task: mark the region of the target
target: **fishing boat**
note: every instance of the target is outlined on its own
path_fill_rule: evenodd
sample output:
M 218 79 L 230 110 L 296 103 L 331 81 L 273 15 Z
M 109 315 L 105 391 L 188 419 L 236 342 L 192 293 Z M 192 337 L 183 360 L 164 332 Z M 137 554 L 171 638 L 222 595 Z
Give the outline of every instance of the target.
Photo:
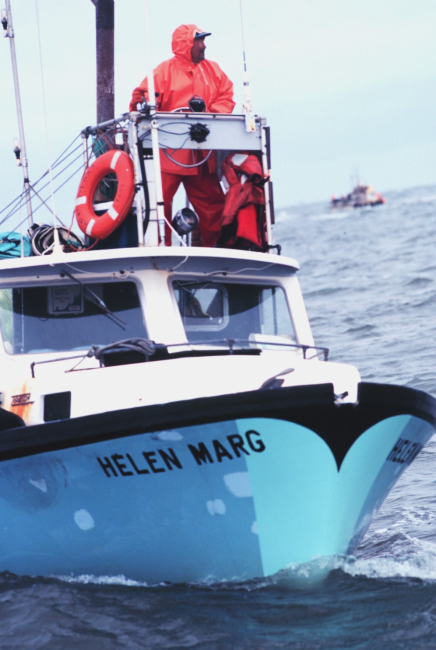
M 285 256 L 274 241 L 270 133 L 265 118 L 250 114 L 160 113 L 146 103 L 138 110 L 83 129 L 83 177 L 77 192 L 75 232 L 46 224 L 30 226 L 28 235 L 3 234 L 0 267 L 0 520 L 0 570 L 23 575 L 119 575 L 149 583 L 249 579 L 274 574 L 292 563 L 305 563 L 316 557 L 352 553 L 393 485 L 435 432 L 436 402 L 430 395 L 410 388 L 364 382 L 354 366 L 330 361 L 328 349 L 314 343 L 297 276 L 298 262 Z M 192 246 L 196 218 L 187 207 L 174 219 L 173 246 L 165 246 L 159 150 L 174 151 L 182 147 L 205 154 L 211 150 L 241 166 L 250 158 L 260 165 L 262 201 L 248 210 L 259 221 L 261 246 L 242 237 L 227 237 L 221 248 Z
M 372 207 L 383 204 L 386 202 L 385 198 L 380 193 L 375 191 L 370 185 L 357 184 L 349 194 L 339 197 L 332 196 L 330 207 L 333 210 L 344 208 L 351 208 Z

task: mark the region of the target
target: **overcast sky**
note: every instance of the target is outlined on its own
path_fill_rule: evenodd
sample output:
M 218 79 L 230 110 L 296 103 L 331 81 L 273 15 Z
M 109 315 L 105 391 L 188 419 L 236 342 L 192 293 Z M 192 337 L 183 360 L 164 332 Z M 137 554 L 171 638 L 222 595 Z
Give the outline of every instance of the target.
M 276 207 L 280 208 L 297 203 L 324 200 L 350 191 L 353 176 L 381 191 L 436 183 L 436 0 L 243 0 L 245 46 L 254 111 L 265 116 L 272 128 L 272 166 Z M 89 0 L 16 0 L 11 0 L 30 176 L 32 181 L 47 167 L 48 149 L 54 159 L 86 125 L 95 123 L 95 7 Z M 179 24 L 192 22 L 213 34 L 207 40 L 206 57 L 216 61 L 234 82 L 238 113 L 242 104 L 242 44 L 239 0 L 150 0 L 152 66 L 171 56 L 171 34 Z M 144 0 L 115 0 L 115 98 L 117 115 L 127 110 L 132 90 L 146 74 L 149 66 L 144 36 Z M 22 176 L 14 161 L 12 141 L 18 132 L 8 38 L 0 40 L 1 89 L 0 100 L 2 123 L 0 138 L 1 206 L 21 192 Z M 39 10 L 43 71 L 49 131 L 49 148 L 45 131 L 36 6 Z

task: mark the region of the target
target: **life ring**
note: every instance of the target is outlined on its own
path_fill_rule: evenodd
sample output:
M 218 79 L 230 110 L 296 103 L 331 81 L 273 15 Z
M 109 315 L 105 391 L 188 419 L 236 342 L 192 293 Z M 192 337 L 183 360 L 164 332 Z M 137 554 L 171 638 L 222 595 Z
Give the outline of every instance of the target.
M 120 225 L 127 215 L 132 205 L 135 192 L 133 161 L 126 152 L 118 150 L 111 150 L 99 156 L 91 166 L 85 171 L 78 189 L 75 205 L 75 213 L 77 222 L 83 233 L 95 239 L 105 239 Z M 93 203 L 95 193 L 99 184 L 105 176 L 114 172 L 117 177 L 117 191 L 111 207 L 99 217 L 95 212 Z

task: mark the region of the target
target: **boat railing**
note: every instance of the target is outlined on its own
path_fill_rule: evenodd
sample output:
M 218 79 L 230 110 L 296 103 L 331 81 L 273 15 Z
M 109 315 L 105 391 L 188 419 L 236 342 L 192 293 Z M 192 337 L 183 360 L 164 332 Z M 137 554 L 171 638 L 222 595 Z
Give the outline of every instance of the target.
M 142 246 L 165 246 L 165 217 L 164 213 L 160 164 L 161 152 L 171 157 L 172 152 L 183 149 L 204 153 L 199 165 L 207 161 L 210 152 L 214 153 L 218 173 L 224 159 L 231 153 L 255 155 L 261 166 L 263 177 L 261 184 L 265 206 L 258 206 L 262 220 L 263 238 L 262 250 L 266 252 L 275 249 L 280 253 L 280 247 L 273 244 L 272 227 L 274 222 L 273 189 L 271 178 L 271 156 L 270 133 L 265 118 L 256 116 L 254 122 L 254 130 L 246 130 L 246 115 L 197 113 L 187 112 L 158 113 L 145 106 L 143 110 L 123 114 L 115 119 L 85 128 L 51 165 L 51 181 L 48 170 L 30 186 L 34 199 L 40 203 L 33 208 L 34 215 L 41 208 L 45 208 L 51 213 L 46 222 L 44 217 L 30 227 L 26 235 L 21 234 L 24 219 L 10 229 L 10 235 L 18 234 L 18 244 L 12 252 L 7 251 L 7 257 L 47 254 L 53 251 L 55 241 L 58 237 L 64 251 L 85 250 L 92 248 L 118 248 Z M 112 149 L 123 150 L 134 160 L 134 196 L 133 205 L 127 217 L 114 232 L 116 242 L 105 239 L 93 239 L 87 232 L 83 243 L 73 232 L 74 222 L 69 215 L 61 217 L 50 206 L 50 197 L 43 194 L 48 191 L 54 194 L 62 190 L 61 201 L 57 201 L 57 206 L 67 202 L 70 207 L 75 192 L 77 205 L 78 188 L 77 175 L 84 172 L 104 153 Z M 93 197 L 87 197 L 98 217 L 111 209 L 117 188 L 117 176 L 112 174 L 115 178 L 104 177 Z M 0 225 L 21 219 L 21 208 L 27 197 L 23 193 L 0 212 Z M 183 246 L 195 245 L 194 236 L 175 233 L 173 240 Z M 38 227 L 44 235 L 44 246 L 42 250 L 33 245 Z M 76 141 L 82 139 L 82 146 Z M 121 232 L 128 231 L 128 237 Z
M 172 347 L 211 346 L 225 346 L 231 355 L 237 350 L 245 349 L 257 351 L 265 351 L 271 346 L 278 350 L 289 349 L 301 351 L 305 360 L 309 360 L 322 357 L 324 361 L 328 361 L 329 352 L 329 348 L 296 343 L 277 341 L 272 341 L 270 337 L 264 339 L 264 341 L 261 336 L 254 341 L 253 339 L 210 339 L 202 341 L 191 342 L 180 344 L 170 344 L 165 347 L 169 348 Z M 310 351 L 315 353 L 311 356 L 307 356 Z
M 89 165 L 89 154 L 96 149 L 95 142 L 109 140 L 115 141 L 113 133 L 127 132 L 129 149 L 134 161 L 136 191 L 134 201 L 137 222 L 138 246 L 164 246 L 165 221 L 160 163 L 160 151 L 173 161 L 172 153 L 181 149 L 207 152 L 198 165 L 206 163 L 208 159 L 208 152 L 215 152 L 218 171 L 224 158 L 233 152 L 255 154 L 261 164 L 264 178 L 263 190 L 265 200 L 264 215 L 265 238 L 267 250 L 275 248 L 272 235 L 272 226 L 274 222 L 273 192 L 271 178 L 271 154 L 270 131 L 265 118 L 256 116 L 253 130 L 247 132 L 245 115 L 197 113 L 183 107 L 173 112 L 153 112 L 146 104 L 143 110 L 124 114 L 118 118 L 83 129 L 85 167 Z M 175 234 L 181 245 L 189 245 L 191 239 Z M 88 139 L 92 135 L 95 144 L 90 148 Z
M 328 362 L 329 349 L 324 347 L 295 343 L 274 342 L 269 338 L 263 341 L 260 337 L 254 343 L 252 339 L 209 339 L 193 342 L 188 341 L 170 344 L 158 344 L 147 339 L 131 339 L 118 341 L 105 346 L 93 346 L 82 354 L 63 356 L 31 362 L 30 366 L 32 378 L 35 378 L 35 369 L 37 365 L 94 358 L 98 360 L 102 366 L 135 363 L 142 361 L 157 361 L 192 356 L 213 356 L 219 354 L 249 354 L 258 355 L 265 351 L 272 351 L 270 346 L 278 350 L 292 350 L 301 351 L 304 360 L 322 359 Z M 75 370 L 80 364 L 79 360 L 67 373 Z M 121 357 L 118 362 L 116 356 Z M 307 355 L 312 352 L 311 356 Z

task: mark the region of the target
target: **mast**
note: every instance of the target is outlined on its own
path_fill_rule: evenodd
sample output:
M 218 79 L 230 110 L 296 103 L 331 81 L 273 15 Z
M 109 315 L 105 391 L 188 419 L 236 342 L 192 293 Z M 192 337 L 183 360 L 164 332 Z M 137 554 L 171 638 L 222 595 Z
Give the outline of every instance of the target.
M 96 8 L 96 52 L 97 86 L 96 90 L 97 100 L 97 124 L 109 120 L 114 119 L 114 22 L 114 0 L 91 0 Z
M 30 186 L 28 170 L 28 164 L 26 152 L 22 111 L 19 84 L 15 45 L 15 40 L 10 3 L 10 0 L 6 0 L 6 9 L 2 9 L 2 17 L 1 22 L 3 26 L 4 36 L 9 39 L 10 45 L 13 73 L 19 133 L 19 143 L 14 142 L 14 151 L 17 160 L 17 164 L 22 167 L 24 180 L 24 191 L 28 217 L 29 226 L 33 224 L 32 210 L 30 194 Z

